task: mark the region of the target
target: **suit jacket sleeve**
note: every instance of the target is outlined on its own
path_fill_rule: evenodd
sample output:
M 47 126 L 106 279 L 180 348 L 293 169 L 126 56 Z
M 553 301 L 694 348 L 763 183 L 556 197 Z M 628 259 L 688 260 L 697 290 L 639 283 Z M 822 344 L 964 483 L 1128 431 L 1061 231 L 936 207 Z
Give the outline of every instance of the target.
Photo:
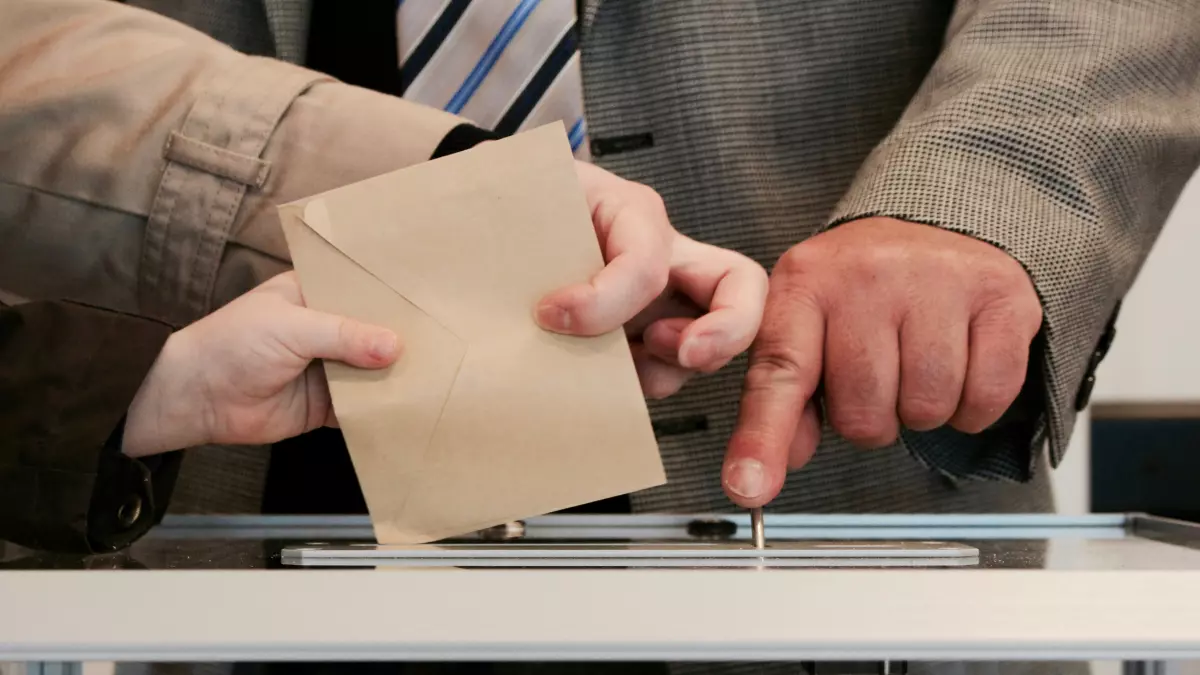
M 461 119 L 443 112 L 334 81 L 318 73 L 274 60 L 241 54 L 199 32 L 163 16 L 107 0 L 4 0 L 0 5 L 0 224 L 4 247 L 0 268 L 0 287 L 16 298 L 72 298 L 183 324 L 288 267 L 289 256 L 273 209 L 276 205 L 425 160 Z
M 943 429 L 927 434 L 905 433 L 906 444 L 923 460 L 953 476 L 1024 479 L 1030 476 L 1048 431 L 1052 461 L 1056 466 L 1067 446 L 1077 410 L 1086 405 L 1094 369 L 1108 347 L 1118 306 L 1200 156 L 1200 14 L 1188 0 L 1073 0 L 1053 3 L 1039 0 L 972 0 L 959 3 L 940 56 L 894 131 L 874 151 L 831 218 L 831 226 L 873 214 L 939 226 L 988 241 L 1013 255 L 1029 272 L 1044 307 L 1045 321 L 1021 401 L 996 427 L 976 438 Z
M 139 461 L 120 453 L 122 425 L 126 410 L 172 329 L 162 323 L 69 302 L 49 301 L 0 308 L 0 539 L 41 550 L 86 553 L 116 550 L 130 544 L 162 518 L 180 459 L 180 452 Z

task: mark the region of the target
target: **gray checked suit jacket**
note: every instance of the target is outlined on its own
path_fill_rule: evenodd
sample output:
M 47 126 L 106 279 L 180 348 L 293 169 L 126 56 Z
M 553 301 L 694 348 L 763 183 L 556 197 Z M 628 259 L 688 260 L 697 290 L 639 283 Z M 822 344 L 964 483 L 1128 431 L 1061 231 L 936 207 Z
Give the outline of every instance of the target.
M 945 430 L 908 434 L 892 449 L 864 453 L 828 436 L 811 465 L 791 476 L 774 509 L 797 511 L 1017 511 L 1050 509 L 1044 458 L 1058 462 L 1107 341 L 1116 308 L 1200 155 L 1200 13 L 1184 0 L 586 0 L 581 21 L 586 110 L 597 163 L 660 191 L 678 228 L 699 239 L 740 250 L 769 266 L 788 248 L 824 227 L 876 213 L 951 229 L 994 243 L 1025 265 L 1043 302 L 1046 319 L 1022 396 L 1000 423 L 976 437 Z M 310 0 L 128 0 L 193 28 L 104 0 L 8 0 L 0 5 L 0 156 L 0 222 L 5 245 L 0 290 L 27 296 L 66 295 L 182 321 L 191 320 L 288 264 L 271 205 L 427 158 L 454 117 L 342 85 L 290 64 L 303 64 Z M 652 407 L 670 480 L 666 486 L 634 495 L 636 510 L 719 511 L 731 508 L 719 485 L 721 454 L 733 424 L 744 363 L 739 363 Z M 176 510 L 233 512 L 257 509 L 266 465 L 261 449 L 190 450 L 173 502 Z M 606 138 L 649 138 L 624 152 L 607 153 Z

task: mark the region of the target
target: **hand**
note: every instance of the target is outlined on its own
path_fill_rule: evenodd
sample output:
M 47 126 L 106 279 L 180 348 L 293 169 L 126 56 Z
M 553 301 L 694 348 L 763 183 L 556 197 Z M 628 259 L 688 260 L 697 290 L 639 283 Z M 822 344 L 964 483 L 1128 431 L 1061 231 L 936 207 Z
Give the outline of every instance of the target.
M 831 426 L 846 439 L 868 449 L 894 443 L 902 423 L 912 430 L 930 430 L 946 424 L 966 433 L 978 433 L 994 423 L 1015 399 L 1024 384 L 1030 344 L 1041 326 L 1042 314 L 1038 297 L 1023 267 L 1000 249 L 970 237 L 934 227 L 884 218 L 868 218 L 840 225 L 791 248 L 774 269 L 763 327 L 752 351 L 738 422 L 723 468 L 723 483 L 732 500 L 745 507 L 763 506 L 779 493 L 787 470 L 801 467 L 812 457 L 820 437 L 820 422 L 814 398 L 823 382 L 825 411 Z
M 125 454 L 136 457 L 209 443 L 252 444 L 272 443 L 335 422 L 324 373 L 315 359 L 334 359 L 356 367 L 376 369 L 390 365 L 398 357 L 397 337 L 389 330 L 305 308 L 295 272 L 288 272 L 272 279 L 169 338 L 128 410 L 123 447 Z
M 658 399 L 675 393 L 694 372 L 714 372 L 749 347 L 760 323 L 767 290 L 767 274 L 758 264 L 741 254 L 695 241 L 678 233 L 671 225 L 661 198 L 651 188 L 622 179 L 593 165 L 577 161 L 577 170 L 591 209 L 593 222 L 607 266 L 588 283 L 561 289 L 544 298 L 537 308 L 538 323 L 547 330 L 574 335 L 599 335 L 625 326 L 645 395 Z

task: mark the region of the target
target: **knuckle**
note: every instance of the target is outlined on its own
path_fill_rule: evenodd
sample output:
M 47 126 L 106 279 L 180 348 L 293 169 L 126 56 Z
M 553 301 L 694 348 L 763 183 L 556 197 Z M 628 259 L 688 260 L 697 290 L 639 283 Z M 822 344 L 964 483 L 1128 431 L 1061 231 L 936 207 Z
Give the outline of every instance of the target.
M 718 251 L 723 255 L 727 255 L 731 258 L 730 269 L 739 272 L 747 282 L 759 284 L 765 288 L 769 280 L 769 275 L 764 267 L 751 257 L 738 252 L 723 249 Z
M 1030 279 L 1022 267 L 1016 266 L 1015 270 L 975 272 L 978 291 L 985 302 L 982 314 L 994 313 L 1005 317 L 1022 328 L 1032 326 L 1036 329 L 1040 326 L 1043 316 L 1043 310 L 1040 299 Z
M 335 325 L 335 349 L 340 352 L 352 350 L 365 346 L 366 342 L 366 336 L 362 335 L 363 331 L 356 330 L 356 324 L 351 320 L 345 317 L 339 316 L 334 319 Z
M 666 264 L 656 264 L 652 263 L 644 266 L 639 269 L 638 280 L 641 288 L 651 297 L 655 297 L 662 293 L 666 288 L 669 282 L 669 278 L 670 270 Z
M 829 410 L 832 427 L 844 438 L 858 445 L 869 448 L 876 448 L 888 446 L 896 439 L 897 431 L 894 419 L 888 414 L 873 408 L 848 407 L 835 405 Z
M 852 269 L 865 276 L 875 276 L 881 271 L 894 267 L 897 261 L 897 257 L 891 246 L 876 245 L 863 247 L 855 250 L 855 254 L 851 258 Z
M 931 346 L 920 349 L 929 351 L 902 365 L 901 384 L 898 408 L 902 421 L 910 428 L 919 430 L 940 426 L 952 416 L 956 408 L 963 384 L 962 376 L 946 357 L 952 348 L 948 346 L 937 347 Z
M 950 421 L 950 426 L 956 430 L 968 434 L 978 434 L 986 430 L 990 424 L 989 417 L 980 412 L 956 415 L 956 417 Z
M 743 256 L 744 260 L 744 265 L 751 269 L 755 280 L 759 286 L 761 290 L 765 291 L 769 289 L 770 276 L 765 267 L 749 257 Z
M 839 259 L 839 265 L 847 276 L 859 283 L 870 284 L 884 281 L 886 276 L 893 276 L 896 271 L 907 267 L 910 262 L 903 251 L 890 244 L 880 243 L 880 244 L 860 246 L 852 248 L 841 247 L 832 253 Z M 933 264 L 937 260 L 924 260 L 925 265 Z
M 981 382 L 969 387 L 964 396 L 968 405 L 986 414 L 990 414 L 1003 412 L 1015 399 L 1020 391 L 1022 380 L 1007 380 L 997 381 Z
M 666 203 L 662 197 L 655 189 L 643 184 L 633 183 L 634 189 L 631 195 L 630 204 L 636 204 L 637 209 L 642 210 L 656 221 L 666 225 L 664 232 L 674 232 L 669 222 Z
M 881 365 L 873 359 L 868 351 L 851 354 L 844 353 L 830 363 L 830 389 L 836 399 L 848 408 L 857 408 L 870 409 L 886 395 L 896 393 L 896 384 L 885 379 Z
M 980 355 L 980 360 L 987 377 L 976 383 L 976 387 L 1006 391 L 1017 389 L 1025 378 L 1028 358 L 1028 349 L 1027 342 L 1015 340 L 989 350 L 984 354 Z
M 795 350 L 782 345 L 768 347 L 761 347 L 755 350 L 745 377 L 745 387 L 751 391 L 771 389 L 782 387 L 810 387 L 808 383 L 816 381 L 820 374 L 812 372 L 815 366 L 807 365 L 805 360 Z M 804 392 L 807 397 L 812 392 Z
M 991 349 L 986 353 L 976 356 L 978 363 L 964 388 L 962 406 L 971 413 L 967 416 L 972 420 L 993 420 L 998 418 L 1016 399 L 1025 383 L 1028 349 L 1025 344 L 1018 342 Z
M 602 300 L 602 294 L 594 285 L 579 293 L 563 306 L 564 321 L 569 322 L 569 327 L 562 329 L 567 333 L 577 335 L 596 335 L 612 328 L 606 324 L 612 322 L 607 316 L 615 310 L 609 310 Z
M 931 397 L 927 395 L 913 395 L 902 398 L 900 402 L 899 410 L 901 418 L 905 425 L 915 430 L 922 430 L 939 426 L 943 424 L 953 415 L 955 408 L 954 402 L 950 401 L 944 397 Z
M 837 280 L 832 283 L 842 301 L 860 305 L 882 298 L 892 298 L 897 301 L 903 297 L 905 289 L 912 290 L 914 285 L 919 282 L 919 275 L 915 275 L 911 269 L 906 267 L 889 251 L 868 248 L 860 252 L 855 252 L 841 255 L 836 263 L 832 263 L 833 274 Z
M 814 261 L 813 250 L 818 247 L 811 245 L 811 241 L 796 245 L 787 250 L 777 261 L 774 268 L 775 274 L 790 276 L 802 275 L 811 268 Z
M 973 322 L 973 329 L 981 335 L 986 336 L 988 343 L 994 345 L 992 358 L 1014 359 L 1012 355 L 1005 355 L 1004 352 L 1015 352 L 1028 346 L 1036 330 L 1027 330 L 1032 325 L 1040 325 L 1040 311 L 1034 322 L 1027 312 L 1023 316 L 1011 304 L 1001 307 L 995 307 L 976 316 Z
M 1018 322 L 1023 327 L 1026 334 L 1032 335 L 1037 333 L 1041 328 L 1044 318 L 1044 312 L 1040 302 L 1035 293 L 1021 302 L 1021 306 L 1018 310 Z
M 659 193 L 653 188 L 647 185 L 639 183 L 633 183 L 636 187 L 638 197 L 648 206 L 665 211 L 665 202 Z

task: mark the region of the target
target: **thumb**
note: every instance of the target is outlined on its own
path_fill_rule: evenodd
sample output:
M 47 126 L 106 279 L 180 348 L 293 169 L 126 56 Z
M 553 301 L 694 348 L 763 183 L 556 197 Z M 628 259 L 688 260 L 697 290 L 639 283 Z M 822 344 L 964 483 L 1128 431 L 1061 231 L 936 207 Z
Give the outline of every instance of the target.
M 307 359 L 322 359 L 340 361 L 355 367 L 376 369 L 388 366 L 399 356 L 400 348 L 397 336 L 390 330 L 348 318 L 301 307 L 296 315 L 296 320 L 289 322 L 291 335 L 288 344 L 297 355 Z
M 806 407 L 818 387 L 821 378 L 824 335 L 824 316 L 817 306 L 807 301 L 795 302 L 781 296 L 776 303 L 769 303 L 762 331 L 751 353 L 736 427 L 730 442 L 723 470 L 723 483 L 729 497 L 740 506 L 751 508 L 761 506 L 771 501 L 782 488 L 791 456 L 793 464 L 805 455 L 811 456 L 811 450 L 791 447 L 805 416 Z M 805 433 L 801 440 L 805 445 L 816 442 L 811 433 Z

